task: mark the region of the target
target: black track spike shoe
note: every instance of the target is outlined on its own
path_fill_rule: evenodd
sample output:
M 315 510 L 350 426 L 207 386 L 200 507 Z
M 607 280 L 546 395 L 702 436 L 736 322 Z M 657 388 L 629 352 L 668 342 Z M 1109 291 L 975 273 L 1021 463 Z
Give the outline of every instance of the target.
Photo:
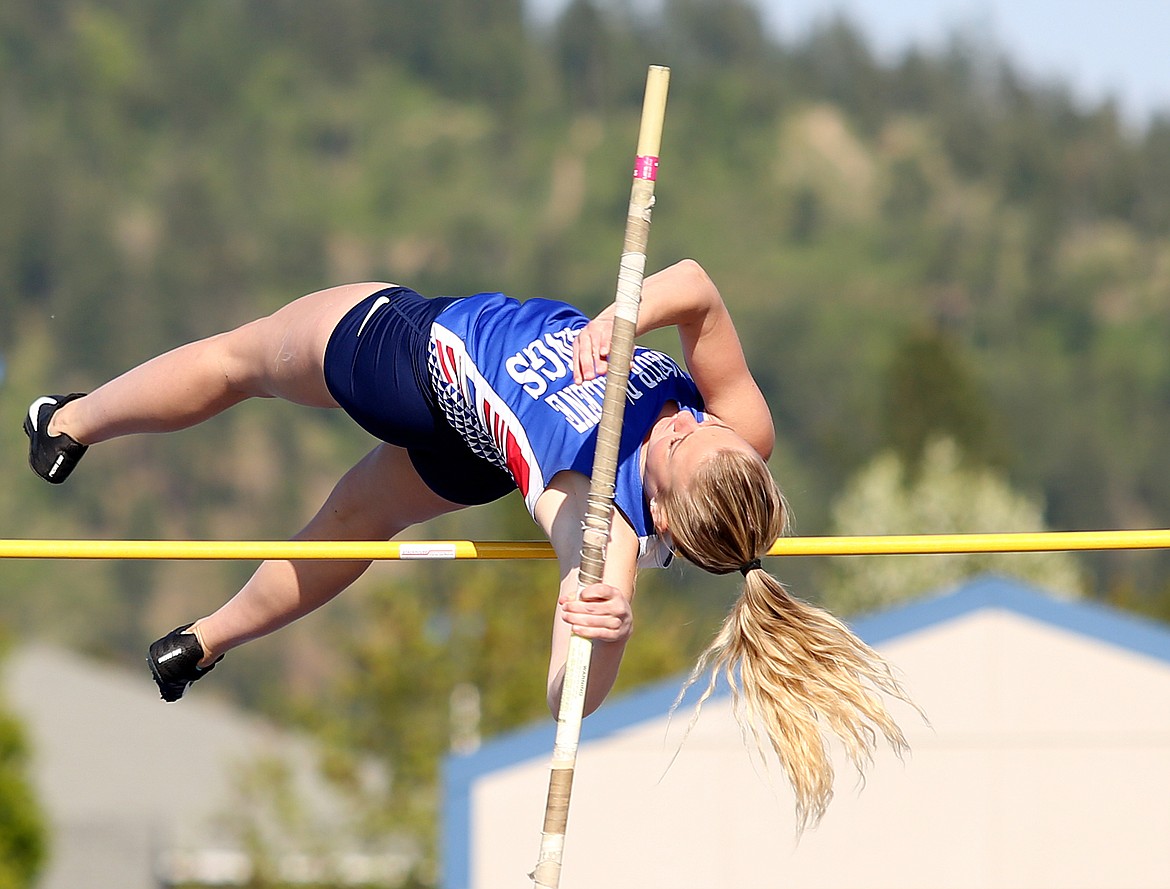
M 201 668 L 197 664 L 204 656 L 203 648 L 197 636 L 192 632 L 187 632 L 192 625 L 188 624 L 177 628 L 150 645 L 147 660 L 163 700 L 169 702 L 178 701 L 190 685 L 212 670 L 223 656 L 207 667 Z
M 68 395 L 55 395 L 39 397 L 32 404 L 24 420 L 23 428 L 30 440 L 29 461 L 30 467 L 40 476 L 54 485 L 64 482 L 88 448 L 64 433 L 53 435 L 48 434 L 48 427 L 53 414 L 62 406 L 70 401 L 83 397 L 84 393 L 75 393 Z

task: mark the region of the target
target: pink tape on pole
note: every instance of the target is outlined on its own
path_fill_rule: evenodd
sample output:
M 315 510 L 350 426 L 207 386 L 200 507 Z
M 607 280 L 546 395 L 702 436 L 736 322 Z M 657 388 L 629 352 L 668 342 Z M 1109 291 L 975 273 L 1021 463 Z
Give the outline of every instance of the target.
M 656 179 L 659 162 L 659 158 L 655 156 L 646 156 L 637 156 L 635 163 L 634 178 L 654 181 Z

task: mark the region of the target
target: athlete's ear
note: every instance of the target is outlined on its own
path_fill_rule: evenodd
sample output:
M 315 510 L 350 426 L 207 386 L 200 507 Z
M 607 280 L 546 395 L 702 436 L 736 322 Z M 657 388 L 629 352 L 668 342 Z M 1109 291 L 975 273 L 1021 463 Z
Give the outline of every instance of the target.
M 660 507 L 656 498 L 651 498 L 649 503 L 650 511 L 655 530 L 660 534 L 665 534 L 668 530 L 668 523 L 665 511 Z

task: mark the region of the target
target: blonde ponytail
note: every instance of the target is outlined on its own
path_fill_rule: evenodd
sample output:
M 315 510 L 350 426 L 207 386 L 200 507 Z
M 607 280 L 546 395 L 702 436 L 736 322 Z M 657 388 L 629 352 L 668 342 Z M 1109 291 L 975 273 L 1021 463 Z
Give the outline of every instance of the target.
M 794 789 L 798 830 L 818 823 L 832 798 L 834 769 L 827 743 L 828 733 L 839 738 L 855 767 L 862 773 L 873 757 L 880 735 L 900 757 L 908 748 L 905 737 L 885 707 L 881 694 L 909 702 L 908 696 L 884 660 L 829 612 L 792 597 L 782 584 L 758 565 L 758 560 L 787 527 L 787 508 L 762 458 L 732 450 L 716 452 L 702 464 L 686 489 L 661 499 L 675 543 L 685 558 L 718 575 L 741 569 L 745 577 L 743 590 L 709 648 L 701 655 L 679 698 L 706 673 L 710 675 L 696 709 L 712 695 L 721 675 L 731 688 L 736 717 L 762 750 L 773 750 Z

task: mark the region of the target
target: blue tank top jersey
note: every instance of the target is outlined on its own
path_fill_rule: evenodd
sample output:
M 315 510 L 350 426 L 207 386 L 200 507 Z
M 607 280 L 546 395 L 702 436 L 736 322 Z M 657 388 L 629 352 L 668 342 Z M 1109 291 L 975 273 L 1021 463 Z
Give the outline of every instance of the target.
M 574 384 L 571 363 L 573 341 L 589 319 L 574 307 L 552 300 L 532 299 L 521 302 L 498 293 L 486 293 L 454 301 L 439 314 L 431 326 L 430 370 L 434 391 L 446 417 L 475 453 L 510 472 L 531 512 L 554 474 L 565 469 L 591 475 L 604 391 L 605 377 Z M 701 397 L 694 382 L 669 355 L 639 346 L 632 358 L 615 489 L 615 504 L 639 537 L 642 566 L 663 566 L 670 561 L 669 547 L 654 534 L 640 471 L 642 440 L 668 401 L 703 418 Z

